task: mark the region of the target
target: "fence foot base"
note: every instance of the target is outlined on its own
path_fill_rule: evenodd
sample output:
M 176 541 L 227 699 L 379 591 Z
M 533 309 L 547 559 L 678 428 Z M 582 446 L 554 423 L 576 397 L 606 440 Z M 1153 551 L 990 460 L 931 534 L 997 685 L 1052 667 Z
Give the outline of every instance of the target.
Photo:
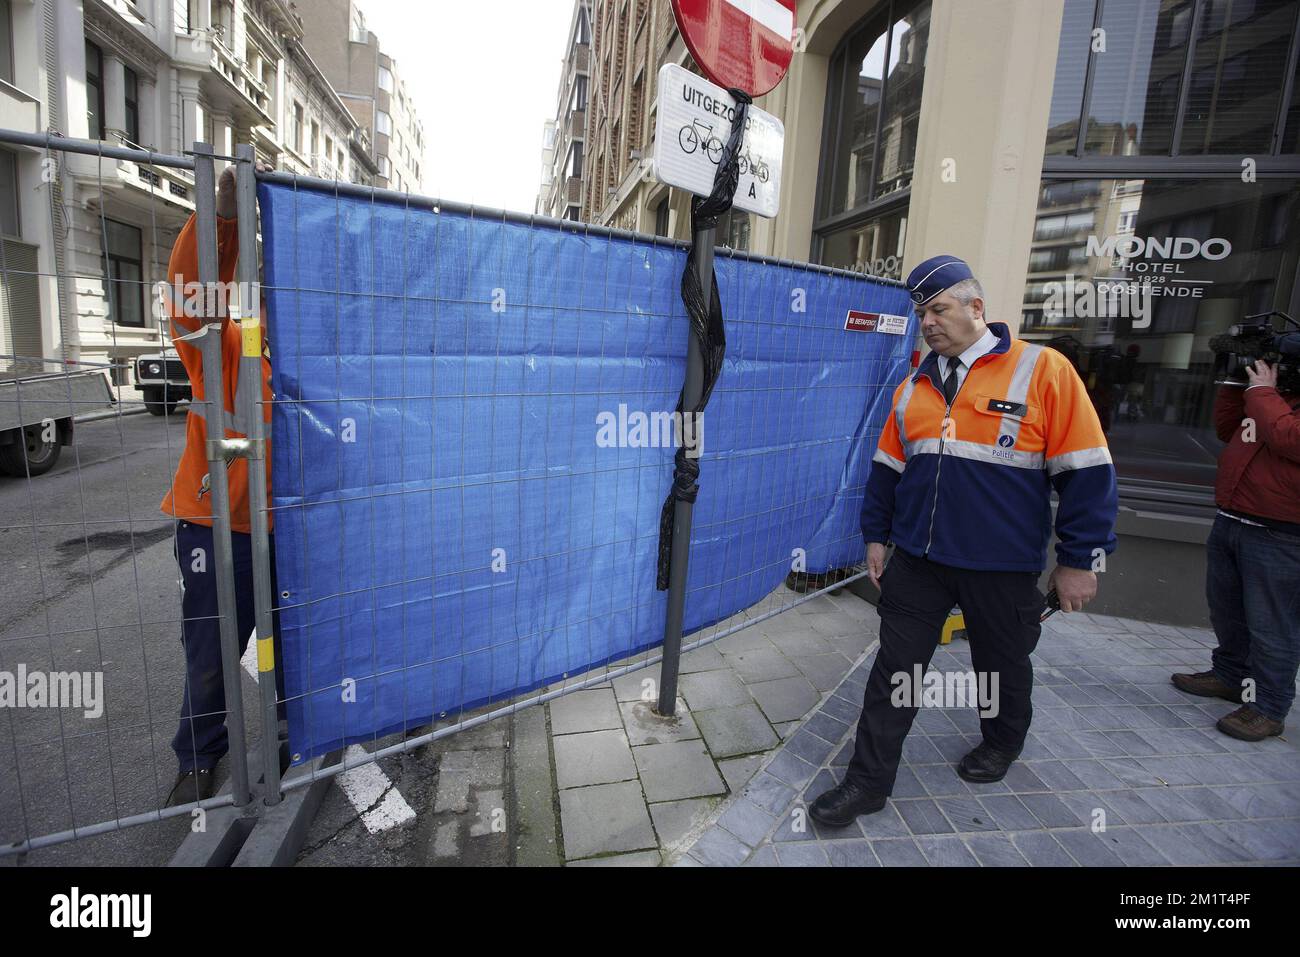
M 252 800 L 247 806 L 239 808 L 227 806 L 207 811 L 205 832 L 189 834 L 169 863 L 169 866 L 198 867 L 259 866 L 291 866 L 295 860 L 327 790 L 334 778 L 326 775 L 308 785 L 283 793 L 281 801 L 275 807 L 264 804 L 264 788 L 260 780 L 252 789 Z M 320 769 L 341 759 L 341 753 L 336 752 L 316 759 L 292 770 L 286 777 L 286 781 L 313 775 Z M 254 767 L 261 765 L 256 749 L 250 756 Z

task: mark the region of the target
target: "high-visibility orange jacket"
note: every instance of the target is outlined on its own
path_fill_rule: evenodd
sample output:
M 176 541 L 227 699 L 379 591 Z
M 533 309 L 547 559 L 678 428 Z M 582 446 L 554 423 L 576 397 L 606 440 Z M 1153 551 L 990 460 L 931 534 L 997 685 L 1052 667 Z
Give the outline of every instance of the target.
M 937 354 L 931 353 L 895 391 L 892 412 L 882 431 L 868 480 L 862 516 L 862 531 L 867 542 L 892 542 L 911 554 L 956 567 L 987 570 L 1042 571 L 1052 530 L 1050 494 L 1054 488 L 1059 498 L 1056 520 L 1057 564 L 1091 570 L 1098 555 L 1114 551 L 1117 498 L 1115 472 L 1101 425 L 1081 379 L 1065 357 L 1054 350 L 1013 338 L 1005 323 L 989 323 L 999 343 L 971 365 L 949 409 L 943 396 Z
M 168 304 L 173 342 L 190 380 L 193 397 L 187 419 L 186 443 L 170 490 L 161 503 L 161 511 L 175 518 L 209 526 L 213 525 L 209 471 L 206 450 L 207 428 L 202 402 L 206 399 L 207 387 L 203 373 L 202 355 L 197 341 L 181 338 L 197 331 L 203 321 L 184 315 L 184 304 L 177 292 L 198 279 L 198 260 L 196 222 L 193 214 L 180 232 L 171 253 L 166 280 L 172 293 Z M 251 386 L 240 382 L 242 335 L 239 324 L 226 317 L 206 334 L 221 334 L 225 437 L 230 438 L 245 437 L 247 428 L 237 397 L 239 388 Z M 232 531 L 250 533 L 247 459 L 235 458 L 227 466 Z M 237 220 L 217 218 L 219 278 L 222 283 L 233 282 L 238 254 Z M 271 411 L 270 368 L 264 341 L 261 345 L 261 385 L 269 502 L 271 449 L 270 432 Z

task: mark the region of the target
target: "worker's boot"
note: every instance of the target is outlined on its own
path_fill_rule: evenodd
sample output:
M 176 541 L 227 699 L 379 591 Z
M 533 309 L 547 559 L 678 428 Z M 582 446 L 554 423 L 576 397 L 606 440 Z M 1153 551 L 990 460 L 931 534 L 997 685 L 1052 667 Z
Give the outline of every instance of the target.
M 1240 704 L 1242 699 L 1241 687 L 1234 687 L 1224 682 L 1212 671 L 1197 673 L 1176 673 L 1171 676 L 1171 680 L 1175 687 L 1188 694 L 1205 697 L 1216 697 Z
M 1216 726 L 1221 732 L 1237 739 L 1250 742 L 1257 742 L 1271 736 L 1281 735 L 1284 730 L 1283 722 L 1271 719 L 1256 710 L 1249 705 L 1244 706 L 1219 719 Z

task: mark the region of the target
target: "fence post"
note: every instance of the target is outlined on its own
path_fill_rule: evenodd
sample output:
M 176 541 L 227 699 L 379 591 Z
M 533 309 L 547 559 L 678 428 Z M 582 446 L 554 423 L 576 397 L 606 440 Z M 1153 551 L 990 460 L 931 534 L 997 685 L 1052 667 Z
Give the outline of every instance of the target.
M 693 502 L 679 498 L 674 502 L 673 531 L 670 555 L 669 578 L 658 704 L 657 712 L 663 716 L 673 716 L 675 712 L 683 630 L 684 608 L 693 511 Z M 704 364 L 698 336 L 692 331 L 688 336 L 687 364 L 682 396 L 682 410 L 696 409 L 702 396 L 704 384 Z M 714 248 L 716 226 L 696 231 L 693 237 L 697 268 L 704 302 L 708 304 L 712 295 Z M 689 425 L 684 421 L 680 424 L 683 439 L 690 434 L 698 444 L 702 435 L 700 410 Z
M 251 144 L 241 144 L 236 147 L 237 167 L 237 204 L 241 295 L 246 292 L 249 301 L 241 303 L 242 338 L 240 380 L 250 387 L 240 391 L 244 399 L 242 414 L 248 426 L 248 477 L 259 690 L 262 715 L 264 801 L 271 806 L 281 801 L 275 652 L 271 563 L 267 491 L 267 470 L 262 381 L 261 293 L 257 254 L 256 187 L 255 150 Z
M 205 314 L 207 332 L 198 339 L 203 359 L 204 400 L 207 438 L 206 447 L 213 521 L 214 569 L 216 578 L 233 805 L 248 805 L 250 798 L 246 742 L 242 698 L 240 656 L 232 549 L 230 505 L 226 455 L 221 445 L 226 436 L 220 322 Z M 214 301 L 208 296 L 219 281 L 213 149 L 209 143 L 194 143 L 195 198 L 199 278 L 206 302 Z

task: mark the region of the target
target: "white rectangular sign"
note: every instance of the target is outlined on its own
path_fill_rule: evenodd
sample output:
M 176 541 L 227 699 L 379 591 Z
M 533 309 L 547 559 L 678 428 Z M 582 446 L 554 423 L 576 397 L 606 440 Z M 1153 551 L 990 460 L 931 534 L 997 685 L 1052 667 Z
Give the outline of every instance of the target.
M 658 78 L 658 103 L 653 164 L 656 179 L 703 197 L 711 193 L 717 168 L 730 132 L 736 102 L 723 88 L 671 62 L 661 68 Z M 777 215 L 784 134 L 783 123 L 776 117 L 751 105 L 747 115 L 747 126 L 742 143 L 739 162 L 740 174 L 733 204 L 738 209 L 769 218 Z

